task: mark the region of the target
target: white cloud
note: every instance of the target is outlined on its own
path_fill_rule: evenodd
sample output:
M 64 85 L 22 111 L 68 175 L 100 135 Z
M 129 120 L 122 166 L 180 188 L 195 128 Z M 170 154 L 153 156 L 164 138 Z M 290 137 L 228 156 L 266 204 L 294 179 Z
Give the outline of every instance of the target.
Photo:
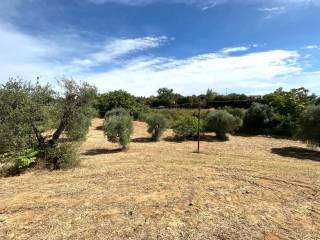
M 0 43 L 0 72 L 1 80 L 4 81 L 10 77 L 23 76 L 33 79 L 40 75 L 48 76 L 58 71 L 55 64 L 49 60 L 56 58 L 62 50 L 50 42 L 43 39 L 38 39 L 21 33 L 16 31 L 7 25 L 0 25 L 0 36 L 1 34 Z
M 266 8 L 262 8 L 258 9 L 259 11 L 271 13 L 281 13 L 285 12 L 286 8 L 285 6 L 280 6 L 282 7 L 276 7 Z
M 251 47 L 240 46 L 242 47 L 239 47 L 225 48 L 220 51 L 224 54 L 226 54 L 238 52 L 244 52 L 249 50 L 250 48 Z
M 303 48 L 303 49 L 314 50 L 312 49 L 320 50 L 320 45 L 308 45 Z
M 118 89 L 124 89 L 139 95 L 148 95 L 155 93 L 156 89 L 165 86 L 171 87 L 180 92 L 190 94 L 204 92 L 207 88 L 222 89 L 226 88 L 241 89 L 246 89 L 246 91 L 256 91 L 273 86 L 278 86 L 279 82 L 274 79 L 286 75 L 298 74 L 303 71 L 296 62 L 299 57 L 298 53 L 294 51 L 275 50 L 273 51 L 253 53 L 237 57 L 225 56 L 213 53 L 205 54 L 181 60 L 160 58 L 161 59 L 141 59 L 132 61 L 124 67 L 107 72 L 92 74 L 87 75 L 87 79 L 99 87 L 103 91 Z
M 73 61 L 73 64 L 85 67 L 89 67 L 98 66 L 98 65 L 108 63 L 123 56 L 139 51 L 146 50 L 152 48 L 158 47 L 164 43 L 169 39 L 164 36 L 160 37 L 148 37 L 132 39 L 115 39 L 105 44 L 102 49 L 97 52 L 89 54 L 86 58 L 82 59 L 77 59 Z

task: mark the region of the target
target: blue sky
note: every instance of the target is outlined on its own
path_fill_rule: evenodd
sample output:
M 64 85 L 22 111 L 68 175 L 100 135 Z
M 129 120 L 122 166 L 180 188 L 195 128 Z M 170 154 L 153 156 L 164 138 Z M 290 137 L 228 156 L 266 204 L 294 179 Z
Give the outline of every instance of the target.
M 119 89 L 124 89 L 136 95 L 153 95 L 159 87 L 170 87 L 183 94 L 196 94 L 204 92 L 209 88 L 221 93 L 232 92 L 251 94 L 260 94 L 269 92 L 281 87 L 287 89 L 303 86 L 320 95 L 320 0 L 126 0 L 0 0 L 0 82 L 4 82 L 10 77 L 18 77 L 28 80 L 34 80 L 39 76 L 41 81 L 53 83 L 63 77 L 85 80 L 96 85 L 101 92 Z

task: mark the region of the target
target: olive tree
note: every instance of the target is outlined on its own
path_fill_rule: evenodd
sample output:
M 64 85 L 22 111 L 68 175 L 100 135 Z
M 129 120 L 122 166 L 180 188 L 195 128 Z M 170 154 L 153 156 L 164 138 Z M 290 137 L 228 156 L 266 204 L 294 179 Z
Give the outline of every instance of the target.
M 37 160 L 44 161 L 55 168 L 59 168 L 58 162 L 54 161 L 48 157 L 48 151 L 56 148 L 61 142 L 59 141 L 65 132 L 66 137 L 73 135 L 68 141 L 78 140 L 85 135 L 89 126 L 91 117 L 93 116 L 93 105 L 96 95 L 96 88 L 84 82 L 78 83 L 73 80 L 62 80 L 60 83 L 61 90 L 58 92 L 53 90 L 52 86 L 28 82 L 20 80 L 10 79 L 8 82 L 0 86 L 0 156 L 12 156 L 5 159 L 11 159 L 15 160 L 28 149 L 33 149 L 37 151 Z M 86 121 L 85 125 L 80 121 Z
M 242 121 L 240 118 L 234 116 L 227 112 L 223 110 L 218 110 L 209 113 L 206 120 L 206 130 L 209 131 L 215 132 L 217 138 L 223 140 L 227 140 L 228 138 L 226 134 L 228 133 L 232 133 L 236 130 L 240 128 Z
M 128 148 L 130 141 L 130 137 L 133 131 L 132 117 L 130 115 L 126 110 L 119 108 L 121 109 L 115 109 L 108 112 L 106 114 L 104 122 L 104 132 L 108 139 L 110 141 L 114 143 L 119 143 L 122 147 L 123 150 L 129 149 Z
M 167 129 L 168 123 L 167 119 L 161 114 L 152 114 L 147 118 L 148 128 L 148 133 L 152 134 L 151 135 L 151 139 L 154 141 L 159 141 L 160 138 L 166 129 Z

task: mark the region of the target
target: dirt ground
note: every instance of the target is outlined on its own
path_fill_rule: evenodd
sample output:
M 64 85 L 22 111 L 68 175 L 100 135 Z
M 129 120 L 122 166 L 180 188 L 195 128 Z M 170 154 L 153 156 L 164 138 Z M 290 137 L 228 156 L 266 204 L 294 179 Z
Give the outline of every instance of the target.
M 135 122 L 135 129 L 129 152 L 120 152 L 117 145 L 106 142 L 100 127 L 103 120 L 95 119 L 89 133 L 87 141 L 81 147 L 82 165 L 74 170 L 49 172 L 43 170 L 31 171 L 20 176 L 0 179 L 0 239 L 168 239 L 300 239 L 320 239 L 320 153 L 309 150 L 300 142 L 263 137 L 250 137 L 232 136 L 229 142 L 219 142 L 209 138 L 201 143 L 201 154 L 192 153 L 196 150 L 196 142 L 175 142 L 171 140 L 169 130 L 162 142 L 154 143 L 149 142 L 145 123 Z

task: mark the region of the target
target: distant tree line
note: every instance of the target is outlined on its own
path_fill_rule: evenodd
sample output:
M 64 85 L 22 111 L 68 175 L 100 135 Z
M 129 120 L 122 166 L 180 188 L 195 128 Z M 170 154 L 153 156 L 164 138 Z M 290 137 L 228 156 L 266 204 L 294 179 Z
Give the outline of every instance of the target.
M 160 88 L 157 92 L 157 96 L 145 97 L 136 97 L 122 90 L 101 94 L 98 98 L 98 109 L 102 116 L 108 111 L 120 107 L 126 109 L 134 119 L 138 119 L 147 121 L 149 115 L 160 111 L 167 119 L 170 127 L 175 127 L 179 121 L 181 126 L 177 126 L 177 132 L 181 133 L 185 127 L 187 123 L 196 125 L 192 117 L 196 117 L 197 113 L 188 111 L 178 111 L 178 109 L 193 109 L 198 108 L 200 102 L 202 109 L 220 109 L 240 119 L 242 124 L 235 124 L 237 131 L 252 134 L 269 134 L 290 137 L 298 137 L 301 116 L 309 106 L 315 106 L 320 104 L 320 98 L 314 94 L 310 94 L 308 90 L 304 88 L 299 88 L 286 91 L 281 88 L 277 89 L 275 92 L 260 96 L 250 96 L 243 94 L 235 94 L 221 95 L 209 89 L 205 94 L 189 96 L 182 96 L 181 94 L 175 93 L 173 89 L 165 88 Z M 231 119 L 230 117 L 216 113 L 216 117 L 222 119 Z M 188 136 L 194 135 L 191 130 L 196 128 L 192 125 L 189 129 Z M 204 120 L 208 112 L 206 110 L 202 117 Z M 152 122 L 157 122 L 153 117 Z

